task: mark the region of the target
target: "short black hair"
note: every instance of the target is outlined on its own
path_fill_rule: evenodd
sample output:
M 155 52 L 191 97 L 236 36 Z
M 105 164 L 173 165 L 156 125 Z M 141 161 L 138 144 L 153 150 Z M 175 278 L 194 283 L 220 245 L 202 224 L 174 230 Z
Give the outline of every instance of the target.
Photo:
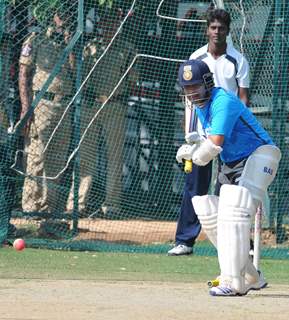
M 228 30 L 230 29 L 231 19 L 230 15 L 226 10 L 222 9 L 212 9 L 207 12 L 207 17 L 206 19 L 208 28 L 210 24 L 216 20 L 222 22 L 227 26 Z

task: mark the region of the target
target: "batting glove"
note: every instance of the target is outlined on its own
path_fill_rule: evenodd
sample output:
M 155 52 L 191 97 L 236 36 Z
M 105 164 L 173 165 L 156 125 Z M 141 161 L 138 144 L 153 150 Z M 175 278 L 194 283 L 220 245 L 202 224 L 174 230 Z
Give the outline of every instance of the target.
M 189 133 L 188 132 L 185 136 L 185 139 L 188 144 L 193 144 L 201 142 L 203 139 L 204 138 L 200 136 L 198 132 L 194 131 Z
M 218 155 L 218 154 L 222 152 L 222 147 L 215 145 L 210 139 L 206 139 L 194 153 L 192 157 L 193 163 L 199 166 L 204 166 L 206 165 Z
M 196 149 L 197 149 L 197 145 L 193 145 L 185 144 L 178 149 L 176 156 L 176 159 L 178 163 L 182 163 L 184 159 L 185 160 L 192 160 L 193 155 Z

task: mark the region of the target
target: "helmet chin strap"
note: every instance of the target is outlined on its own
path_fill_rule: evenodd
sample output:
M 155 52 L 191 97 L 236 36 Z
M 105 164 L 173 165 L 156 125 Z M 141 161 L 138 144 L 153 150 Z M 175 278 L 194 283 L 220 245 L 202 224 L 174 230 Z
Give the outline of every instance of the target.
M 206 98 L 195 100 L 199 102 L 197 103 L 196 102 L 192 103 L 187 97 L 183 96 L 183 103 L 185 107 L 190 109 L 191 110 L 195 109 L 193 108 L 195 107 L 200 108 L 200 109 L 204 107 L 209 100 L 209 98 Z M 198 103 L 200 103 L 201 101 L 201 105 L 199 104 Z M 203 102 L 205 103 L 202 103 Z
M 209 98 L 204 98 L 196 100 L 192 103 L 192 104 L 199 108 L 203 108 L 206 104 L 208 102 Z
M 188 94 L 182 95 L 183 104 L 187 107 L 192 110 L 194 106 L 199 108 L 203 108 L 209 100 L 210 99 L 210 95 L 209 94 L 210 90 L 206 89 L 205 92 L 205 97 L 197 99 L 190 99 L 189 97 L 193 95 Z

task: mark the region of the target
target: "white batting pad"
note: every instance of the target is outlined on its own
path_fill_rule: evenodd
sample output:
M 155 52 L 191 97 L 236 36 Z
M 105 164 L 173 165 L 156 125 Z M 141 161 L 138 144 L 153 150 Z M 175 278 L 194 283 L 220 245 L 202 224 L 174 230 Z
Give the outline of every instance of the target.
M 251 218 L 254 213 L 255 207 L 253 203 L 253 199 L 248 189 L 240 186 L 232 185 L 223 185 L 220 190 L 220 194 L 218 212 L 217 238 L 218 248 L 218 256 L 221 272 L 221 281 L 225 280 L 225 281 L 229 280 L 233 289 L 240 293 L 246 292 L 245 281 L 246 266 L 249 258 Z
M 219 198 L 218 196 L 208 195 L 202 196 L 196 196 L 192 198 L 193 206 L 201 224 L 203 229 L 211 242 L 217 249 L 217 218 Z
M 264 201 L 268 186 L 272 183 L 275 177 L 281 157 L 281 153 L 279 149 L 275 146 L 271 145 L 264 145 L 258 148 L 257 148 L 247 160 L 244 169 L 240 178 L 239 185 L 245 187 L 250 190 L 253 198 L 262 202 Z

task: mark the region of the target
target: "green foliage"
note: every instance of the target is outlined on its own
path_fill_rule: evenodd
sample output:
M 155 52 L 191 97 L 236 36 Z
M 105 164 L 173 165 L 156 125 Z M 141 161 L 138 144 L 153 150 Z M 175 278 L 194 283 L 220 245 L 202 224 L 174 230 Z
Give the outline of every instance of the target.
M 33 15 L 41 24 L 47 23 L 47 21 L 51 19 L 56 10 L 60 8 L 61 6 L 61 1 L 59 0 L 32 0 L 31 3 Z
M 33 16 L 38 20 L 40 24 L 44 24 L 48 22 L 53 16 L 54 13 L 58 11 L 67 10 L 68 7 L 72 7 L 77 8 L 77 2 L 75 1 L 48 0 L 31 0 L 30 4 L 32 8 Z M 89 4 L 85 4 L 85 6 L 91 7 L 102 6 L 100 7 L 105 7 L 108 9 L 112 9 L 113 5 L 116 2 L 113 0 L 92 0 L 88 2 L 90 3 Z M 11 0 L 9 1 L 16 2 L 12 0 Z
M 113 2 L 115 1 L 111 0 L 98 0 L 99 5 L 102 6 L 106 5 L 108 8 L 112 8 Z

